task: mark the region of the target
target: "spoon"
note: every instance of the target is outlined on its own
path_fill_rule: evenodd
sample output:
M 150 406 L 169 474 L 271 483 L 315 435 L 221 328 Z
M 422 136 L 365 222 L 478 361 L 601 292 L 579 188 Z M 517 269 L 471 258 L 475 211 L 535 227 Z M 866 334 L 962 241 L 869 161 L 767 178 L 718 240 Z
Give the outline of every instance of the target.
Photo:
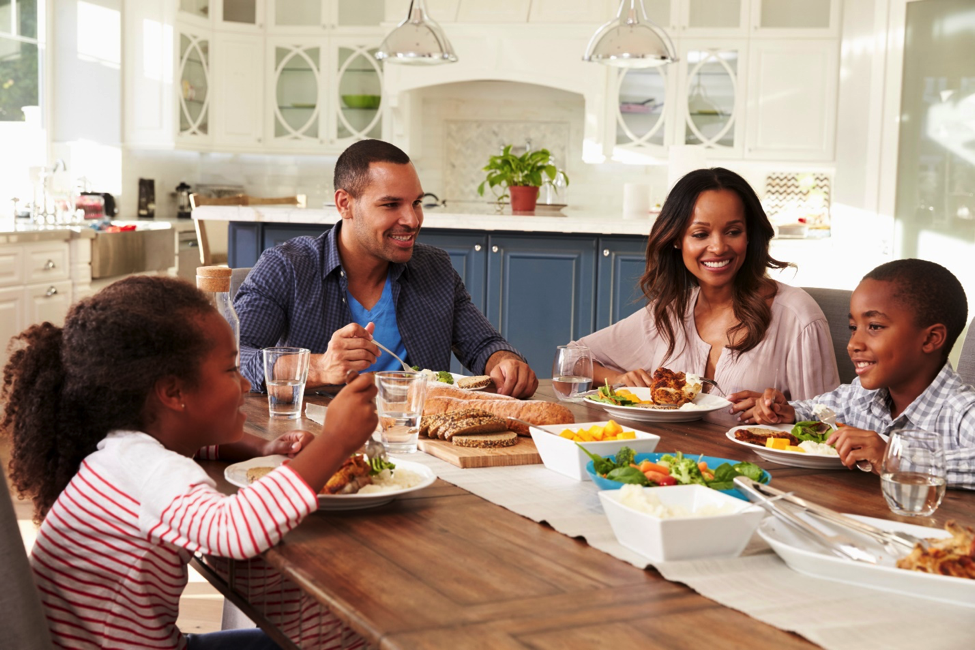
M 416 372 L 413 368 L 406 364 L 403 360 L 390 350 L 374 339 L 373 338 L 373 343 L 382 350 L 390 354 L 394 358 L 401 363 L 401 364 L 405 372 Z

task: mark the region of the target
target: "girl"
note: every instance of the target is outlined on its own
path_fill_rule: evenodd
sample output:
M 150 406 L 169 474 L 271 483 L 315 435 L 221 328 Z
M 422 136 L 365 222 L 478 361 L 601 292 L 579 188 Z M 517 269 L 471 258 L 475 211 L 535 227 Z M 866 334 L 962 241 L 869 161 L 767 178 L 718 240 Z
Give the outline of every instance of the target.
M 376 428 L 375 388 L 369 376 L 355 378 L 335 399 L 319 436 L 296 430 L 269 442 L 243 433 L 244 416 L 239 410 L 250 384 L 239 374 L 238 352 L 230 327 L 196 288 L 174 278 L 140 276 L 124 279 L 71 307 L 63 329 L 48 323 L 33 326 L 14 339 L 14 351 L 4 372 L 3 393 L 6 403 L 1 429 L 13 437 L 10 477 L 17 490 L 33 498 L 36 520 L 43 521 L 30 559 L 55 644 L 72 647 L 241 648 L 277 647 L 258 629 L 228 633 L 252 637 L 245 644 L 222 633 L 184 637 L 175 625 L 179 598 L 187 580 L 187 564 L 195 552 L 239 559 L 252 558 L 270 548 L 318 506 L 316 495 L 346 457 L 355 452 Z M 278 453 L 293 455 L 293 460 L 231 497 L 223 495 L 192 457 L 238 460 Z

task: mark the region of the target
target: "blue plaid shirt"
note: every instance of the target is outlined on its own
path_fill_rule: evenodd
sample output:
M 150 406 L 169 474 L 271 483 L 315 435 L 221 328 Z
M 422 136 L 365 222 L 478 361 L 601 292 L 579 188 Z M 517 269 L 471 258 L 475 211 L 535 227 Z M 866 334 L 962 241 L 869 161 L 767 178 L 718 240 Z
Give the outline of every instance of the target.
M 354 321 L 346 299 L 348 283 L 336 244 L 342 225 L 341 221 L 317 238 L 301 236 L 265 251 L 238 290 L 234 303 L 240 322 L 241 372 L 257 391 L 264 387 L 262 348 L 281 345 L 309 348 L 313 354 L 325 353 L 332 333 Z M 398 327 L 407 351 L 406 361 L 412 365 L 435 370 L 449 369 L 451 350 L 466 368 L 477 374 L 483 374 L 489 357 L 502 349 L 516 353 L 475 306 L 444 250 L 417 243 L 408 264 L 390 264 L 389 274 Z
M 860 429 L 875 431 L 886 440 L 891 432 L 904 429 L 917 428 L 942 434 L 944 442 L 948 486 L 975 489 L 975 388 L 965 383 L 947 362 L 928 387 L 895 420 L 891 416 L 892 403 L 888 389 L 866 390 L 861 385 L 858 377 L 850 384 L 844 384 L 832 391 L 807 400 L 789 402 L 795 408 L 797 421 L 818 419 L 813 414 L 813 405 L 822 404 L 832 409 L 836 414 L 838 422 Z

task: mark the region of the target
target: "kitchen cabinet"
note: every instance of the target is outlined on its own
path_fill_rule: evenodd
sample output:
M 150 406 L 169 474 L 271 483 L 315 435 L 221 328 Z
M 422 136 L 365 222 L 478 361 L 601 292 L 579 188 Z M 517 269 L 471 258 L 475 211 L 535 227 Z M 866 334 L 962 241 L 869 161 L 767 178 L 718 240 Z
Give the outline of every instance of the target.
M 646 237 L 603 237 L 598 240 L 596 301 L 596 317 L 595 330 L 600 330 L 626 318 L 646 305 L 646 300 L 640 287 L 640 280 L 646 269 Z
M 377 26 L 385 20 L 394 20 L 387 13 L 389 4 L 379 0 L 268 0 L 267 19 L 270 31 L 274 33 L 299 33 L 306 34 L 333 31 L 354 31 Z M 404 5 L 399 20 L 406 16 L 406 5 Z
M 678 68 L 678 89 L 676 95 L 676 129 L 674 142 L 678 144 L 703 146 L 711 157 L 741 157 L 743 152 L 744 116 L 745 103 L 744 94 L 745 79 L 742 70 L 746 71 L 747 43 L 742 40 L 722 41 L 715 39 L 681 41 Z
M 456 22 L 459 7 L 461 0 L 426 0 L 426 6 L 428 15 L 439 24 Z M 412 0 L 385 0 L 385 18 L 386 22 L 398 24 L 406 18 L 408 9 Z
M 535 23 L 591 23 L 595 25 L 603 24 L 614 16 L 619 4 L 610 0 L 595 1 L 591 0 L 532 0 L 528 21 Z
M 177 85 L 178 109 L 177 138 L 181 143 L 191 146 L 200 146 L 209 144 L 211 139 L 209 126 L 211 87 L 210 60 L 210 35 L 186 24 L 178 24 L 177 29 L 178 58 L 177 69 Z
M 248 34 L 229 34 L 217 33 L 213 40 L 213 68 L 220 71 L 219 83 L 215 84 L 213 108 L 214 144 L 218 147 L 259 147 L 263 140 L 264 79 L 264 41 L 262 37 Z
M 530 4 L 521 0 L 492 0 L 488 3 L 481 0 L 461 0 L 457 16 L 457 22 L 476 23 L 508 23 L 527 22 Z
M 214 14 L 214 24 L 217 29 L 225 31 L 234 31 L 255 34 L 263 31 L 265 11 L 264 0 L 211 0 L 211 10 Z
M 723 38 L 748 36 L 777 38 L 838 37 L 839 31 L 841 0 L 643 0 L 649 19 L 669 32 L 671 38 L 719 37 Z

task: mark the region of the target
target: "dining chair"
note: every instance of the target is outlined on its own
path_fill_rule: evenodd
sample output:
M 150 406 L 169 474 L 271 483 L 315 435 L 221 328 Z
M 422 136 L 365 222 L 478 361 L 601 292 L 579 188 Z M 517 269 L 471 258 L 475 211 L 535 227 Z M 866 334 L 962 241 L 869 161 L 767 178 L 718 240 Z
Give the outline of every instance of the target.
M 826 317 L 831 336 L 841 383 L 851 383 L 856 376 L 854 365 L 847 352 L 847 347 L 850 337 L 849 322 L 850 300 L 853 291 L 846 290 L 805 287 L 803 289 L 817 302 Z
M 255 197 L 244 194 L 225 197 L 205 197 L 193 192 L 190 196 L 190 205 L 193 210 L 200 206 L 258 206 L 289 205 L 303 208 L 306 204 L 306 195 L 301 195 L 282 197 Z M 200 265 L 207 266 L 218 264 L 227 264 L 226 254 L 215 255 L 211 254 L 209 239 L 206 230 L 206 220 L 194 219 L 200 253 Z
M 252 267 L 241 267 L 232 269 L 230 284 L 230 300 L 234 299 L 239 288 L 251 270 Z
M 975 321 L 974 319 L 967 329 L 967 333 L 964 339 L 956 371 L 965 383 L 975 385 Z
M 4 647 L 32 650 L 50 650 L 52 646 L 45 614 L 34 580 L 5 478 L 0 471 L 0 584 L 4 585 L 0 592 L 0 610 L 3 620 L 3 638 L 0 644 Z

